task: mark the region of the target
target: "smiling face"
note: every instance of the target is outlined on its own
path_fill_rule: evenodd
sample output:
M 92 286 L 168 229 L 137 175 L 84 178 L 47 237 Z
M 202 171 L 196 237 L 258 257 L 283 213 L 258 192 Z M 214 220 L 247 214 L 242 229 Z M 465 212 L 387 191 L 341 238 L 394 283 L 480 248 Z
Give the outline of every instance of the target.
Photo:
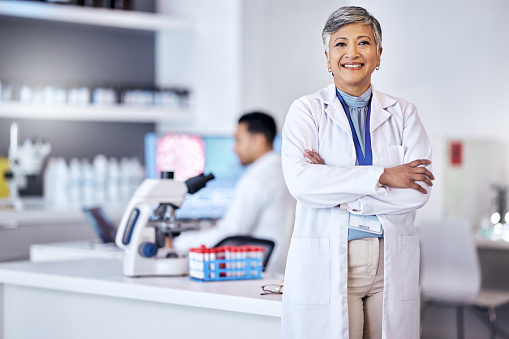
M 329 51 L 325 52 L 329 69 L 331 69 L 334 76 L 334 81 L 337 88 L 353 96 L 359 96 L 365 92 L 369 87 L 371 83 L 371 75 L 375 68 L 380 65 L 380 56 L 383 48 L 377 48 L 373 31 L 371 27 L 356 23 L 352 23 L 341 28 L 330 36 L 329 47 Z

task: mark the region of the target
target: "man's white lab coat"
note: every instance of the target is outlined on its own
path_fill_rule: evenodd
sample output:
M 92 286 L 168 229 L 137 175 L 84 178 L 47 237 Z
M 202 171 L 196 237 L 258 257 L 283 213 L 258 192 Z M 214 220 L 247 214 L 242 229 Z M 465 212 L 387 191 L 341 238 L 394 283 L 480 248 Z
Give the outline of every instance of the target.
M 215 227 L 197 232 L 186 232 L 174 239 L 174 245 L 177 250 L 185 250 L 190 247 L 196 247 L 202 244 L 211 247 L 225 237 L 233 235 L 246 235 L 273 240 L 276 244 L 266 271 L 279 274 L 284 272 L 286 256 L 293 225 L 293 215 L 295 207 L 295 201 L 288 191 L 283 176 L 280 156 L 275 151 L 269 151 L 262 156 L 249 166 L 237 183 L 235 190 L 234 198 L 223 219 L 219 220 Z

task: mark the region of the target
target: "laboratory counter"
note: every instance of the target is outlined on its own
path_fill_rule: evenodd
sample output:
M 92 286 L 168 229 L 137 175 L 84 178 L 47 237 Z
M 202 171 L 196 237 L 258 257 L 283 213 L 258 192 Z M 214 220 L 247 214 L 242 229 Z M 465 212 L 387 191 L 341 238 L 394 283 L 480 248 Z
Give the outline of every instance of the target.
M 0 261 L 24 260 L 29 258 L 29 245 L 36 244 L 97 239 L 97 235 L 79 206 L 69 206 L 57 207 L 46 204 L 43 198 L 22 198 L 22 204 L 17 208 L 8 208 L 3 205 L 0 209 Z M 114 222 L 118 222 L 125 208 L 125 203 L 103 205 L 107 214 Z
M 125 277 L 122 273 L 122 260 L 89 259 L 72 261 L 38 262 L 19 261 L 0 264 L 0 307 L 0 330 L 0 339 L 23 338 L 140 338 L 149 335 L 178 338 L 262 338 L 280 338 L 281 295 L 261 295 L 261 285 L 281 282 L 274 278 L 212 282 L 193 281 L 186 277 Z

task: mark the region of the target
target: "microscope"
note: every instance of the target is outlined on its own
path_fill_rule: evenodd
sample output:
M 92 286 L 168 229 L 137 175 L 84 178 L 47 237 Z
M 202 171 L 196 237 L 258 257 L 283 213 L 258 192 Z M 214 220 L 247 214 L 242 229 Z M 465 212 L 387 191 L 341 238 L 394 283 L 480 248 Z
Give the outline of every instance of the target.
M 189 265 L 187 255 L 179 255 L 166 246 L 168 240 L 176 237 L 182 232 L 200 228 L 196 225 L 187 225 L 177 219 L 174 212 L 180 207 L 185 199 L 186 194 L 193 194 L 205 187 L 206 183 L 214 178 L 213 174 L 204 175 L 203 173 L 184 182 L 173 180 L 173 172 L 161 172 L 161 179 L 145 179 L 137 189 L 129 202 L 120 222 L 115 241 L 118 247 L 124 249 L 123 266 L 123 274 L 130 277 L 145 276 L 176 276 L 188 274 Z
M 5 177 L 9 183 L 9 198 L 1 200 L 0 205 L 8 205 L 18 209 L 22 206 L 21 200 L 19 195 L 19 191 L 27 188 L 31 180 L 40 174 L 45 158 L 51 153 L 51 144 L 39 140 L 33 141 L 27 138 L 22 145 L 18 145 L 18 127 L 17 123 L 12 123 L 10 127 L 10 143 L 8 155 L 10 170 L 5 173 Z

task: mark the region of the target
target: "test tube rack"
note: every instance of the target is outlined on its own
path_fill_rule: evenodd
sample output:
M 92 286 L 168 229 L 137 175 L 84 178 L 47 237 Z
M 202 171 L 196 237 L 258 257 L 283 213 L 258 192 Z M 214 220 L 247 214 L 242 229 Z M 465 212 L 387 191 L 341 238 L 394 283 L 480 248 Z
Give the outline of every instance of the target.
M 261 273 L 263 269 L 263 247 L 255 246 L 226 246 L 214 248 L 207 248 L 203 245 L 199 248 L 191 248 L 189 251 L 189 275 L 191 280 L 200 281 L 222 281 L 231 280 L 262 279 Z

